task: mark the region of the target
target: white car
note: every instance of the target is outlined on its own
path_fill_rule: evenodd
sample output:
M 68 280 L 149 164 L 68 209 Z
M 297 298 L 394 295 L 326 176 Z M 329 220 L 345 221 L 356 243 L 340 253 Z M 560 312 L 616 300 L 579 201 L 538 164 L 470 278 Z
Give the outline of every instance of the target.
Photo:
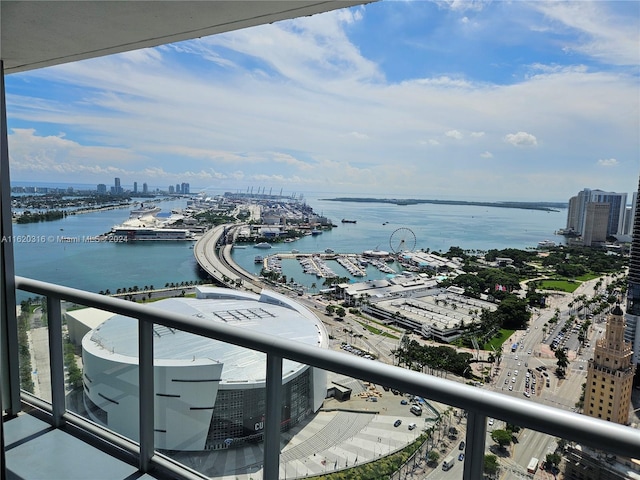
M 508 389 L 510 390 L 508 391 L 511 391 L 513 390 L 513 388 L 510 384 Z
M 488 421 L 489 426 L 492 426 L 494 424 L 494 420 L 493 418 L 489 418 L 489 423 Z

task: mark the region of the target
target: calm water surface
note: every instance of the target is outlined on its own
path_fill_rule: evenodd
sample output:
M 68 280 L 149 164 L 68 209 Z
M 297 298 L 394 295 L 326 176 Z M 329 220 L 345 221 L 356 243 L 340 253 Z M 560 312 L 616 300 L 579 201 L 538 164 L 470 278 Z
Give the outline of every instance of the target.
M 372 249 L 389 250 L 393 232 L 399 229 L 409 229 L 399 231 L 395 238 L 404 237 L 410 242 L 415 234 L 415 248 L 446 251 L 452 246 L 482 250 L 511 247 L 523 249 L 535 247 L 539 241 L 547 239 L 562 243 L 564 239 L 552 233 L 566 224 L 566 210 L 551 212 L 471 206 L 432 205 L 426 204 L 402 206 L 384 204 L 323 201 L 331 196 L 307 195 L 306 200 L 316 213 L 329 217 L 338 227 L 317 236 L 309 236 L 293 243 L 279 244 L 266 251 L 249 247 L 234 251 L 234 259 L 247 270 L 258 274 L 260 267 L 254 263 L 255 256 L 297 250 L 303 253 L 322 252 L 328 247 L 339 253 L 359 253 Z M 15 238 L 33 237 L 46 240 L 29 243 L 14 243 L 15 274 L 94 292 L 109 289 L 150 286 L 161 287 L 167 283 L 198 280 L 197 268 L 190 242 L 153 242 L 124 244 L 83 242 L 71 243 L 61 241 L 61 237 L 82 238 L 101 234 L 127 219 L 130 211 L 126 208 L 69 216 L 58 221 L 13 225 Z M 320 288 L 322 280 L 304 273 L 296 261 L 283 263 L 284 274 L 309 287 L 313 282 Z M 163 212 L 186 206 L 186 199 L 160 202 Z M 329 264 L 339 276 L 348 276 L 347 271 L 333 261 Z M 368 279 L 386 276 L 369 266 Z M 341 218 L 355 219 L 357 224 L 341 224 Z

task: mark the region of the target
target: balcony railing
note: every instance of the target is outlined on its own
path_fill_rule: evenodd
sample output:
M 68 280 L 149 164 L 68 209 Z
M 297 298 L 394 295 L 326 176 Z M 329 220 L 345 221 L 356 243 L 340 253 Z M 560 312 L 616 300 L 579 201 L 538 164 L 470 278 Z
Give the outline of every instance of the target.
M 50 360 L 51 364 L 51 403 L 24 393 L 23 398 L 51 414 L 51 425 L 58 427 L 64 424 L 77 425 L 95 436 L 119 447 L 136 457 L 140 471 L 147 472 L 153 468 L 166 471 L 176 478 L 202 478 L 198 474 L 180 466 L 157 454 L 154 447 L 153 324 L 162 325 L 265 353 L 267 357 L 263 479 L 278 479 L 280 453 L 280 403 L 282 383 L 282 360 L 288 359 L 389 387 L 467 411 L 466 450 L 463 479 L 468 480 L 482 478 L 487 417 L 494 417 L 519 426 L 576 442 L 617 455 L 637 458 L 640 448 L 640 432 L 635 429 L 517 398 L 465 385 L 444 379 L 361 358 L 341 352 L 317 348 L 276 337 L 270 337 L 236 327 L 163 311 L 157 308 L 21 277 L 16 277 L 17 289 L 47 297 Z M 104 430 L 68 411 L 66 405 L 62 342 L 61 301 L 97 308 L 137 319 L 139 336 L 139 444 Z

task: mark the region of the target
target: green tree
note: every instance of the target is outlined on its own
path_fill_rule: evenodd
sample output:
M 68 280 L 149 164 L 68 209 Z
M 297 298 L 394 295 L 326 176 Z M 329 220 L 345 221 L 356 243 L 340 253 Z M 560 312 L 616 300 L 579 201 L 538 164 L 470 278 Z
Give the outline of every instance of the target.
M 440 454 L 435 450 L 432 450 L 428 452 L 427 457 L 427 461 L 431 464 L 436 464 L 440 458 Z
M 484 473 L 490 476 L 494 476 L 499 470 L 499 465 L 498 460 L 496 455 L 489 454 L 484 456 Z
M 506 430 L 512 433 L 513 434 L 518 433 L 521 429 L 521 427 L 514 424 L 506 423 L 506 427 L 505 425 Z
M 500 321 L 500 324 L 505 328 L 520 329 L 525 327 L 530 318 L 530 313 L 528 309 L 527 301 L 514 295 L 509 295 L 502 300 L 495 312 Z
M 504 448 L 511 444 L 512 438 L 512 433 L 506 430 L 499 429 L 492 431 L 491 436 L 492 440 L 498 444 L 500 448 Z
M 557 367 L 556 372 L 559 377 L 565 377 L 566 369 L 569 364 L 568 357 L 564 349 L 559 347 L 555 352 L 555 356 L 557 359 L 557 364 L 556 362 Z
M 550 464 L 554 466 L 555 467 L 557 467 L 561 461 L 561 457 L 562 458 L 559 454 L 555 453 L 551 453 L 547 454 L 545 459 L 547 464 L 549 465 Z

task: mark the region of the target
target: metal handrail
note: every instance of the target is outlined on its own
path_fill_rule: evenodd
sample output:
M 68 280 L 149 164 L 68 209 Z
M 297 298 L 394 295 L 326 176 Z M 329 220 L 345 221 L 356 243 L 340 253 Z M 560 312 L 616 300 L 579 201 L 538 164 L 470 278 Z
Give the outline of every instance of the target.
M 282 379 L 274 380 L 281 371 L 282 359 L 294 360 L 304 364 L 366 380 L 466 410 L 468 415 L 466 440 L 467 446 L 464 468 L 464 480 L 478 477 L 473 473 L 483 471 L 487 416 L 498 418 L 509 423 L 573 441 L 621 456 L 636 457 L 640 451 L 640 432 L 629 427 L 517 398 L 394 366 L 371 361 L 341 352 L 324 349 L 273 336 L 260 334 L 237 327 L 180 314 L 166 312 L 150 305 L 143 305 L 80 290 L 17 276 L 16 285 L 18 289 L 56 299 L 65 300 L 138 319 L 141 324 L 158 324 L 262 352 L 267 355 L 267 402 L 265 420 L 265 444 L 272 447 L 264 449 L 264 478 L 276 478 L 279 466 L 279 406 L 272 382 L 279 385 Z M 145 472 L 153 460 L 153 435 L 143 434 L 149 431 L 149 421 L 153 419 L 153 405 L 144 404 L 141 410 L 140 469 Z M 152 328 L 140 328 L 140 365 L 152 365 Z M 141 390 L 153 391 L 153 375 L 140 376 Z M 52 372 L 52 382 L 57 380 Z

